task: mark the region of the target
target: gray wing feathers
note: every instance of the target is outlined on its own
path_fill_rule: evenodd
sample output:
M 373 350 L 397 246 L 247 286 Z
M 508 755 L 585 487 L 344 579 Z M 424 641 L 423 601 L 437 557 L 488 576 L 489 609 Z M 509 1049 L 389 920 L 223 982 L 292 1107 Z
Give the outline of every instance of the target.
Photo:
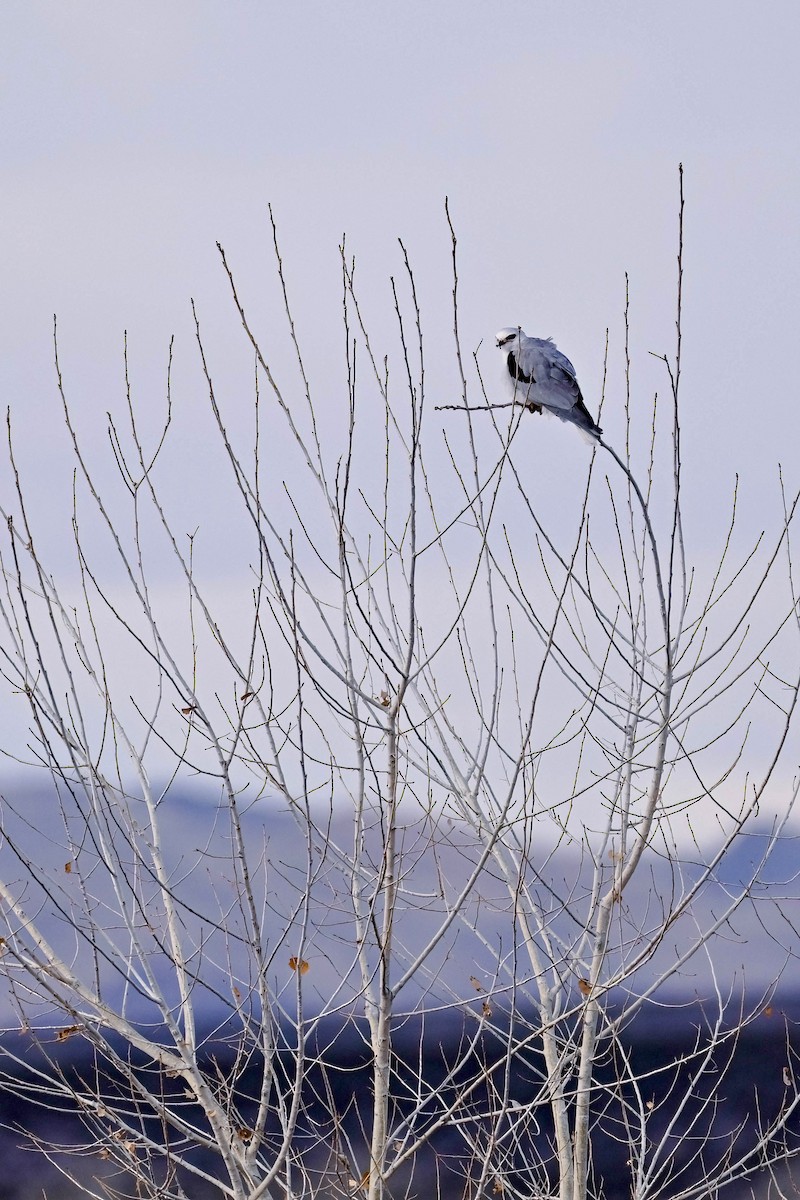
M 532 376 L 537 385 L 534 399 L 564 419 L 595 433 L 600 432 L 585 405 L 572 363 L 550 340 L 525 337 L 521 340 L 520 353 L 520 366 L 526 375 Z
M 526 376 L 532 376 L 539 386 L 540 394 L 538 398 L 549 407 L 567 412 L 572 409 L 581 396 L 574 369 L 571 363 L 549 340 L 525 338 L 520 347 L 520 366 Z
M 561 366 L 551 363 L 545 377 L 551 386 L 548 388 L 545 382 L 545 388 L 547 392 L 547 402 L 553 406 L 569 410 L 583 403 L 580 389 L 574 374 L 570 373 Z

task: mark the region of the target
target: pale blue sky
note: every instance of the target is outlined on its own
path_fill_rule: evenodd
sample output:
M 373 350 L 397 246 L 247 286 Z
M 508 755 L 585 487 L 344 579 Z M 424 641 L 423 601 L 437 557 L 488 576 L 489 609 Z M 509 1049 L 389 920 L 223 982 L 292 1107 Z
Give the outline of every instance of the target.
M 800 27 L 797 5 L 784 1 L 760 7 L 730 2 L 519 3 L 243 3 L 5 2 L 0 13 L 3 308 L 2 395 L 24 414 L 45 403 L 50 315 L 59 312 L 67 351 L 94 384 L 117 353 L 123 327 L 137 340 L 141 369 L 185 321 L 189 294 L 208 306 L 224 300 L 213 244 L 221 239 L 248 284 L 266 266 L 265 204 L 274 205 L 301 314 L 315 330 L 338 289 L 337 240 L 346 229 L 366 280 L 381 286 L 398 265 L 395 237 L 402 234 L 421 273 L 431 269 L 427 308 L 438 308 L 447 252 L 441 202 L 448 193 L 461 240 L 465 336 L 470 346 L 508 322 L 554 335 L 575 361 L 589 396 L 599 383 L 599 350 L 606 324 L 618 328 L 625 269 L 631 274 L 636 348 L 665 350 L 670 341 L 677 162 L 685 163 L 687 196 L 687 412 L 732 457 L 755 410 L 767 462 L 781 450 L 795 407 L 790 366 L 797 331 L 799 162 L 794 52 Z
M 52 313 L 58 312 L 67 386 L 90 449 L 105 454 L 107 409 L 122 409 L 121 332 L 128 330 L 137 401 L 155 422 L 161 403 L 168 339 L 176 333 L 176 402 L 187 415 L 181 430 L 183 459 L 196 487 L 190 520 L 214 530 L 217 451 L 211 443 L 192 341 L 189 296 L 196 298 L 219 373 L 251 371 L 214 247 L 224 243 L 255 319 L 269 344 L 281 311 L 272 273 L 266 204 L 273 203 L 301 335 L 318 395 L 342 384 L 339 241 L 346 229 L 375 333 L 393 329 L 388 277 L 402 268 L 396 238 L 402 236 L 414 261 L 428 337 L 432 399 L 458 399 L 449 335 L 449 244 L 442 203 L 447 193 L 461 243 L 462 333 L 469 350 L 482 339 L 486 379 L 497 366 L 490 347 L 495 329 L 520 322 L 531 334 L 552 335 L 577 366 L 588 406 L 596 412 L 606 327 L 610 325 L 613 374 L 602 422 L 612 440 L 622 432 L 620 364 L 625 271 L 631 278 L 634 402 L 646 403 L 665 378 L 647 352 L 673 349 L 678 161 L 685 165 L 687 202 L 684 411 L 687 504 L 703 506 L 689 536 L 702 558 L 704 531 L 723 529 L 734 473 L 741 474 L 743 523 L 755 529 L 776 515 L 775 463 L 782 457 L 790 481 L 800 477 L 795 353 L 798 334 L 800 187 L 796 56 L 800 9 L 786 0 L 760 6 L 727 0 L 421 2 L 261 2 L 4 0 L 0 13 L 0 240 L 4 278 L 0 304 L 0 399 L 11 408 L 41 545 L 57 567 L 69 569 L 73 553 L 57 544 L 69 529 L 70 469 L 50 364 Z M 557 489 L 571 445 L 530 425 L 531 478 Z M 236 560 L 235 530 L 218 530 L 220 572 Z

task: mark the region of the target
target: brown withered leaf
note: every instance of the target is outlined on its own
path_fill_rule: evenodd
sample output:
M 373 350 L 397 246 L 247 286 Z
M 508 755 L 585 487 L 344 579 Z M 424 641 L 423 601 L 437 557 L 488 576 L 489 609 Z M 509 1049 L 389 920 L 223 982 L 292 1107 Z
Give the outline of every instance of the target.
M 65 873 L 70 874 L 72 871 L 72 861 L 67 861 L 64 865 L 64 869 Z
M 75 1034 L 80 1032 L 82 1026 L 78 1025 L 73 1025 L 60 1029 L 57 1033 L 57 1040 L 62 1042 Z
M 303 976 L 309 969 L 310 964 L 304 959 L 293 956 L 289 960 L 289 965 L 292 971 L 298 971 Z
M 470 976 L 470 982 L 475 990 L 478 992 L 482 992 L 485 990 L 479 980 L 474 976 Z

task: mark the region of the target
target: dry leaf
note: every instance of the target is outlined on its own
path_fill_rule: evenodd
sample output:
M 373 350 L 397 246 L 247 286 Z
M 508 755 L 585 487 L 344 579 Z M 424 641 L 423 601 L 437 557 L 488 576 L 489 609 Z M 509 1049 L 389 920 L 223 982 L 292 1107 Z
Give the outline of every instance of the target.
M 240 702 L 244 702 L 253 697 L 255 694 L 251 691 L 245 691 L 240 698 Z
M 246 1127 L 240 1127 L 236 1129 L 236 1134 L 239 1139 L 246 1142 L 251 1140 L 253 1136 L 253 1130 Z
M 185 715 L 191 714 L 192 712 L 196 711 L 197 705 L 191 705 L 182 708 L 181 713 Z
M 578 986 L 582 995 L 589 996 L 591 992 L 591 985 L 588 980 L 584 978 L 580 978 L 578 981 Z
M 783 1083 L 785 1087 L 792 1087 L 792 1077 L 790 1069 L 788 1066 L 783 1066 Z
M 474 976 L 470 976 L 470 982 L 476 991 L 481 992 L 485 990 L 479 980 Z
M 291 970 L 295 971 L 299 970 L 300 974 L 303 975 L 309 970 L 309 963 L 304 959 L 293 956 L 289 959 L 289 965 Z
M 233 985 L 233 996 L 237 1003 L 241 1001 L 241 994 L 239 988 Z
M 763 1015 L 768 1018 L 773 1015 L 774 1010 L 772 1005 L 767 1005 L 763 1011 Z
M 57 1032 L 57 1041 L 64 1041 L 76 1033 L 80 1032 L 81 1026 L 79 1025 L 71 1025 L 73 1026 L 63 1028 Z
M 72 871 L 72 861 L 67 861 L 64 865 L 64 869 L 65 873 L 70 874 Z
M 492 1190 L 494 1194 L 501 1194 L 504 1190 L 504 1186 L 502 1180 L 498 1178 L 499 1179 L 495 1179 Z
M 484 1001 L 482 1005 L 482 1013 L 485 1018 L 490 1018 L 492 1015 L 492 1010 L 491 1006 L 488 1002 Z

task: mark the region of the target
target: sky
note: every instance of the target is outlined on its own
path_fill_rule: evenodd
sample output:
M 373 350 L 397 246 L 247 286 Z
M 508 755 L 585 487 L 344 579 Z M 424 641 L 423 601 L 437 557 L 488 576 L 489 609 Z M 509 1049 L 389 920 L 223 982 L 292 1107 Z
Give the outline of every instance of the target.
M 105 413 L 124 411 L 123 332 L 127 331 L 132 386 L 145 423 L 159 426 L 170 337 L 175 336 L 175 399 L 184 414 L 175 466 L 178 492 L 191 496 L 191 520 L 208 529 L 220 578 L 235 570 L 236 535 L 219 524 L 208 482 L 218 469 L 194 351 L 190 298 L 194 298 L 216 365 L 236 395 L 251 368 L 215 246 L 222 242 L 254 320 L 269 344 L 282 312 L 272 262 L 268 204 L 275 216 L 300 337 L 320 394 L 341 384 L 340 240 L 357 256 L 360 285 L 376 333 L 394 328 L 389 278 L 402 275 L 401 237 L 414 267 L 427 335 L 432 389 L 443 403 L 459 399 L 450 339 L 450 245 L 443 204 L 447 196 L 459 241 L 462 336 L 493 377 L 493 332 L 508 324 L 553 337 L 576 365 L 590 412 L 597 412 L 607 328 L 613 370 L 602 422 L 612 438 L 622 434 L 621 358 L 626 272 L 629 279 L 634 402 L 645 406 L 666 381 L 654 358 L 674 348 L 678 164 L 683 163 L 686 200 L 683 392 L 687 506 L 695 516 L 692 547 L 701 558 L 724 530 L 734 477 L 740 476 L 743 527 L 755 532 L 778 513 L 777 463 L 797 482 L 798 421 L 794 365 L 798 331 L 800 179 L 795 60 L 800 10 L 786 0 L 759 7 L 733 0 L 435 2 L 206 2 L 4 0 L 0 10 L 0 399 L 11 410 L 18 461 L 43 551 L 63 579 L 77 577 L 68 535 L 72 478 L 52 363 L 52 314 L 58 315 L 61 363 L 78 430 L 90 455 L 109 464 Z M 564 462 L 532 434 L 528 451 L 532 478 L 558 495 Z M 4 465 L 0 491 L 6 503 L 11 479 Z
M 339 288 L 338 245 L 345 231 L 366 279 L 378 292 L 398 266 L 398 235 L 424 279 L 423 303 L 439 308 L 448 248 L 442 201 L 447 194 L 461 246 L 465 340 L 472 346 L 509 322 L 555 338 L 574 359 L 588 396 L 597 393 L 604 328 L 618 330 L 626 270 L 630 276 L 634 347 L 671 349 L 678 162 L 686 171 L 687 414 L 730 455 L 743 452 L 737 429 L 768 387 L 770 420 L 759 422 L 759 448 L 767 466 L 779 456 L 794 409 L 789 371 L 796 322 L 798 169 L 793 51 L 800 18 L 791 3 L 773 3 L 754 22 L 752 5 L 733 3 L 545 3 L 327 4 L 211 3 L 65 4 L 7 0 L 0 11 L 3 309 L 2 394 L 23 420 L 53 399 L 49 347 L 52 313 L 60 315 L 64 350 L 89 388 L 99 386 L 126 330 L 142 371 L 186 325 L 190 294 L 205 312 L 227 301 L 214 245 L 219 239 L 248 286 L 268 265 L 267 203 L 272 203 L 304 329 L 319 330 Z
M 331 310 L 339 294 L 338 244 L 346 231 L 365 283 L 385 303 L 401 236 L 418 271 L 428 320 L 444 314 L 449 248 L 442 201 L 448 195 L 460 243 L 464 335 L 470 347 L 508 323 L 555 338 L 576 363 L 587 397 L 598 395 L 605 327 L 619 334 L 626 271 L 630 274 L 632 335 L 643 387 L 648 387 L 646 353 L 672 349 L 678 162 L 686 170 L 686 419 L 719 445 L 721 457 L 768 471 L 784 451 L 786 427 L 795 414 L 790 368 L 797 324 L 799 163 L 793 54 L 800 17 L 794 4 L 775 2 L 758 14 L 742 2 L 518 3 L 307 3 L 291 7 L 265 3 L 55 3 L 6 0 L 0 11 L 3 301 L 0 388 L 21 426 L 41 412 L 33 468 L 49 469 L 53 388 L 50 352 L 52 314 L 60 316 L 63 354 L 88 411 L 110 407 L 101 393 L 118 389 L 121 336 L 125 328 L 141 376 L 162 370 L 167 339 L 190 331 L 189 296 L 211 320 L 228 301 L 214 243 L 222 241 L 254 305 L 270 268 L 266 206 L 273 205 L 300 320 L 309 340 L 327 339 Z M 770 416 L 758 422 L 757 446 L 741 432 L 767 401 Z

